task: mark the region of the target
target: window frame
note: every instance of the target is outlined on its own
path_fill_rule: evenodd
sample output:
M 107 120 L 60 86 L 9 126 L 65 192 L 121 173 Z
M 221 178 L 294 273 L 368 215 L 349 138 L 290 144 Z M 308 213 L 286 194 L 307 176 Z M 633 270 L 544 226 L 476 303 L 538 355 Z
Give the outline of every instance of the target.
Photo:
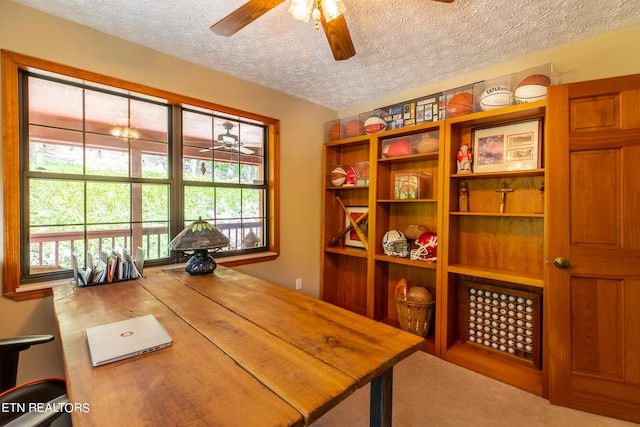
M 100 74 L 1 49 L 2 85 L 2 117 L 3 139 L 2 155 L 3 179 L 3 212 L 4 216 L 3 229 L 3 255 L 4 259 L 3 278 L 3 291 L 5 296 L 18 301 L 52 295 L 51 286 L 61 283 L 60 281 L 41 282 L 36 286 L 21 284 L 21 220 L 22 216 L 21 193 L 20 111 L 19 70 L 36 70 L 54 73 L 78 80 L 105 85 L 162 99 L 173 105 L 184 107 L 194 106 L 206 109 L 261 122 L 267 126 L 268 144 L 266 151 L 268 167 L 265 171 L 265 178 L 268 184 L 267 197 L 268 197 L 267 228 L 268 236 L 267 251 L 220 258 L 217 263 L 227 266 L 231 266 L 273 260 L 279 256 L 279 120 L 269 117 L 232 108 Z M 174 176 L 175 189 L 183 186 L 182 179 Z M 181 159 L 181 144 L 174 144 L 172 156 L 180 152 Z M 169 209 L 174 213 L 176 198 Z M 181 230 L 170 230 L 172 237 Z M 61 282 L 68 283 L 68 277 Z

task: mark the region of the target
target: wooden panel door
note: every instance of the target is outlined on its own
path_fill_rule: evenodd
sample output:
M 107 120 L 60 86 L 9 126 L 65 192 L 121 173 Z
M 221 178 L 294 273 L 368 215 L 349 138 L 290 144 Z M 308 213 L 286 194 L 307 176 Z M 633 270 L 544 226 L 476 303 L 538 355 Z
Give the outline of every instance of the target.
M 549 399 L 552 403 L 619 418 L 640 422 L 640 75 L 622 77 L 550 87 L 548 93 L 547 189 L 548 217 L 548 284 L 545 304 L 548 324 Z

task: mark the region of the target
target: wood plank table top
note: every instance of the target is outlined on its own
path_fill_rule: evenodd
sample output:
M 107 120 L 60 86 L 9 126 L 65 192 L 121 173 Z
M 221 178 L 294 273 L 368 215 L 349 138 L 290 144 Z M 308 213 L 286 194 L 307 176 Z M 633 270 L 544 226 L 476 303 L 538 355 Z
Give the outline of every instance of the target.
M 372 391 L 372 413 L 378 405 L 373 399 L 382 399 L 376 418 L 390 419 L 390 387 L 393 365 L 422 347 L 424 339 L 302 294 L 219 265 L 212 276 L 192 276 L 179 269 L 146 269 L 144 279 L 88 287 L 62 286 L 54 288 L 54 308 L 61 336 L 70 400 L 86 409 L 72 413 L 74 426 L 117 425 L 298 426 L 312 423 L 356 390 L 375 379 Z M 173 345 L 165 349 L 99 367 L 92 367 L 86 341 L 85 328 L 148 314 L 153 314 L 173 338 Z

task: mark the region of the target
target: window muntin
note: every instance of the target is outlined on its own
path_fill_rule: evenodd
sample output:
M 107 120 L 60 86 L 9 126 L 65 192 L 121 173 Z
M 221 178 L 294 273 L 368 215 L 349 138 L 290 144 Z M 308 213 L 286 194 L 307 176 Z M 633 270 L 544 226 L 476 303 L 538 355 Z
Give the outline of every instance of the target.
M 248 250 L 265 249 L 268 244 L 267 215 L 269 211 L 265 173 L 265 141 L 267 133 L 266 125 L 217 114 L 212 111 L 205 111 L 184 108 L 182 115 L 182 157 L 183 161 L 182 176 L 184 184 L 184 211 L 185 225 L 199 218 L 205 219 L 211 222 L 230 238 L 230 246 L 220 251 L 230 253 Z

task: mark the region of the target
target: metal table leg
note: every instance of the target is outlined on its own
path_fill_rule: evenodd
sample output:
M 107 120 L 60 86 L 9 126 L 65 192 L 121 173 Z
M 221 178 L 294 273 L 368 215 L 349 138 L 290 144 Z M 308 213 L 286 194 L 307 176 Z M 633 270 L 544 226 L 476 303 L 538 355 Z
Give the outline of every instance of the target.
M 386 371 L 374 379 L 371 383 L 370 410 L 370 427 L 391 427 L 392 423 L 392 397 L 393 375 L 393 366 Z

